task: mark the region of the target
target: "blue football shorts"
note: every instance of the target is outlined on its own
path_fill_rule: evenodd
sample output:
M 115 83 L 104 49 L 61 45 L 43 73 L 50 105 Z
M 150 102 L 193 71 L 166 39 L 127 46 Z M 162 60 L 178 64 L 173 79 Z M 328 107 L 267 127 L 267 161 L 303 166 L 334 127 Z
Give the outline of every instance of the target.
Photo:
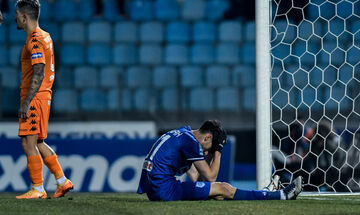
M 154 201 L 167 201 L 190 200 L 207 200 L 209 196 L 210 192 L 211 183 L 209 182 L 201 182 L 185 181 L 187 182 L 173 181 L 170 186 L 166 186 L 166 190 L 162 190 L 159 192 L 147 193 L 149 200 Z

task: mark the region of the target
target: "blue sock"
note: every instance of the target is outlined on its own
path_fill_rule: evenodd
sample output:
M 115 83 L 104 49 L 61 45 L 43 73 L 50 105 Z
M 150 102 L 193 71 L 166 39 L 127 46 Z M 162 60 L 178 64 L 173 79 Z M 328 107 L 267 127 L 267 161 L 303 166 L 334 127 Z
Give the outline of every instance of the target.
M 276 191 L 272 192 L 271 191 L 255 190 L 247 190 L 237 189 L 234 195 L 233 200 L 280 200 L 280 191 Z

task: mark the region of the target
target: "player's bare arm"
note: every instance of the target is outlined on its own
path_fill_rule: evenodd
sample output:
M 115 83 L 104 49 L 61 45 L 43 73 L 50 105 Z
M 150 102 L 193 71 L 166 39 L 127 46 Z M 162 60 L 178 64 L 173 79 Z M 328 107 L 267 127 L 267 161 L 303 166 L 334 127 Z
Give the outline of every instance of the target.
M 0 12 L 0 26 L 2 24 L 3 18 L 1 11 Z
M 204 180 L 199 173 L 194 165 L 195 164 L 192 164 L 190 169 L 187 172 L 187 176 L 193 181 L 204 181 Z M 212 164 L 214 156 L 214 153 L 207 153 L 206 157 L 206 161 L 209 165 L 210 166 Z
M 210 165 L 208 163 L 206 160 L 196 161 L 193 163 L 196 169 L 200 175 L 205 181 L 214 182 L 215 182 L 219 171 L 220 165 L 221 154 L 219 151 L 215 151 L 214 156 Z
M 27 114 L 29 110 L 29 107 L 30 103 L 38 91 L 41 85 L 44 78 L 44 72 L 45 64 L 40 64 L 34 64 L 33 67 L 34 73 L 32 77 L 30 85 L 29 90 L 25 99 L 22 105 L 19 110 L 18 115 L 19 118 L 25 119 L 27 118 Z

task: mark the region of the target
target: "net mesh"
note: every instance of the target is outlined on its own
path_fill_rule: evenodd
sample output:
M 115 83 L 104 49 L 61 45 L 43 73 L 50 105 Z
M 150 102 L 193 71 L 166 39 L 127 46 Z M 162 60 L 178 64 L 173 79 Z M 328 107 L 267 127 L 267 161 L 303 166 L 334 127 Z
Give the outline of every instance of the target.
M 272 156 L 273 174 L 281 175 L 281 181 L 287 183 L 300 174 L 304 177 L 304 191 L 360 192 L 360 131 L 359 127 L 360 119 L 360 1 L 356 0 L 273 0 L 271 4 L 271 62 L 272 70 L 271 74 L 272 94 L 271 104 L 272 108 Z

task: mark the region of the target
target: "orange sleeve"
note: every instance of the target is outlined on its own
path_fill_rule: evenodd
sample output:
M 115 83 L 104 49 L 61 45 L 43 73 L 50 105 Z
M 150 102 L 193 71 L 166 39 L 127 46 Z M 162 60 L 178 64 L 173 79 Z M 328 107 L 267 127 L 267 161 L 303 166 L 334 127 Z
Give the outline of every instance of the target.
M 28 49 L 31 54 L 31 63 L 32 65 L 37 64 L 41 64 L 39 63 L 45 64 L 45 54 L 44 50 L 43 43 L 39 41 L 37 37 L 35 37 L 31 39 L 29 45 L 28 44 Z

